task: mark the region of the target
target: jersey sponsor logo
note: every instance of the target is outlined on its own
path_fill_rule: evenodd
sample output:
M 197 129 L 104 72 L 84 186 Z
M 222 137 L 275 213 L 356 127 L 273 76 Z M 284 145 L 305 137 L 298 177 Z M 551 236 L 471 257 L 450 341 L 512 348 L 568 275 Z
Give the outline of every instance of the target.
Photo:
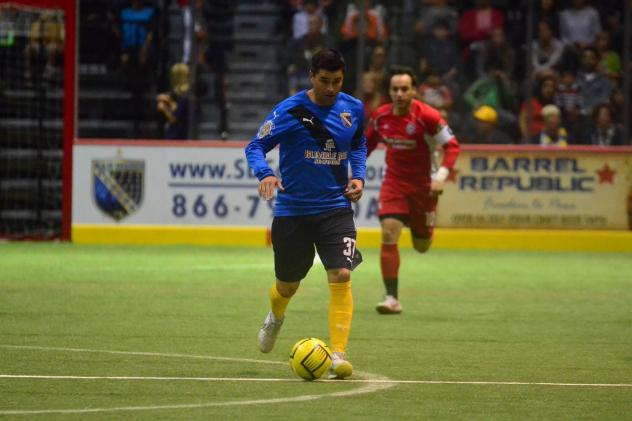
M 335 137 L 328 129 L 325 122 L 322 121 L 303 105 L 299 105 L 288 110 L 289 114 L 295 117 L 299 124 L 305 128 L 316 142 L 317 150 L 304 150 L 304 158 L 312 160 L 314 164 L 329 166 L 338 185 L 346 185 L 348 179 L 347 166 L 341 165 L 342 161 L 347 159 L 347 152 L 336 152 L 337 146 Z
M 414 123 L 411 122 L 406 125 L 406 133 L 409 135 L 413 135 L 416 131 L 416 127 Z
M 267 136 L 272 134 L 272 132 L 275 127 L 275 126 L 272 120 L 266 120 L 260 128 L 257 134 L 257 139 L 262 139 Z
M 353 125 L 352 116 L 350 112 L 345 111 L 339 114 L 343 125 L 347 128 L 349 128 Z
M 309 150 L 304 150 L 304 157 L 308 159 L 312 159 L 315 164 L 337 166 L 341 165 L 341 161 L 346 160 L 348 155 L 347 152 L 320 151 Z
M 92 161 L 93 189 L 94 200 L 98 208 L 104 213 L 116 221 L 120 220 L 134 213 L 139 209 L 143 199 L 145 164 L 144 160 L 130 160 L 118 158 L 110 159 L 96 159 Z
M 388 138 L 384 138 L 384 143 L 394 149 L 407 150 L 412 150 L 417 148 L 417 141 L 413 139 L 402 139 Z

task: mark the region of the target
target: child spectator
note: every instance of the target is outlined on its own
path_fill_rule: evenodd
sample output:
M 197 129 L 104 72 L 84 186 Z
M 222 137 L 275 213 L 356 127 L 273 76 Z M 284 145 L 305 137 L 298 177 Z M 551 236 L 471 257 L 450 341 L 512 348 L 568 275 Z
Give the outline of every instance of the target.
M 545 146 L 568 147 L 568 135 L 566 130 L 561 123 L 561 110 L 556 106 L 551 104 L 546 106 L 542 109 L 543 123 L 543 127 L 540 133 L 535 138 L 535 143 Z
M 193 123 L 197 124 L 198 115 L 199 113 L 196 108 L 192 117 L 190 104 L 196 99 L 191 97 L 190 88 L 190 83 L 189 66 L 184 63 L 177 63 L 172 66 L 171 71 L 171 81 L 172 91 L 159 94 L 156 99 L 157 104 L 156 109 L 160 113 L 164 120 L 164 138 L 182 140 L 189 138 L 190 121 L 193 116 Z

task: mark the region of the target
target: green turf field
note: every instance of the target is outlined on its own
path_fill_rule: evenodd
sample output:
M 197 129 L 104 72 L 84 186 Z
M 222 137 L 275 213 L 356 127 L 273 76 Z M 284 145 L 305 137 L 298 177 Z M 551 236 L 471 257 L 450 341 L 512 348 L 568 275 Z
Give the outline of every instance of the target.
M 632 419 L 632 258 L 630 254 L 479 252 L 434 250 L 423 256 L 403 249 L 400 291 L 404 312 L 401 316 L 379 316 L 373 308 L 382 294 L 377 250 L 363 250 L 365 261 L 353 275 L 355 307 L 349 350 L 357 381 L 305 382 L 293 378 L 286 360 L 293 342 L 309 335 L 328 339 L 326 318 L 328 293 L 322 266 L 315 266 L 289 307 L 286 322 L 274 352 L 265 355 L 258 352 L 255 337 L 268 308 L 267 293 L 273 278 L 271 249 L 179 247 L 108 247 L 20 243 L 0 245 L 0 418 L 31 419 L 333 419 L 338 420 L 471 419 Z M 68 378 L 14 378 L 6 375 L 64 376 Z M 563 385 L 558 383 L 628 385 L 619 387 Z

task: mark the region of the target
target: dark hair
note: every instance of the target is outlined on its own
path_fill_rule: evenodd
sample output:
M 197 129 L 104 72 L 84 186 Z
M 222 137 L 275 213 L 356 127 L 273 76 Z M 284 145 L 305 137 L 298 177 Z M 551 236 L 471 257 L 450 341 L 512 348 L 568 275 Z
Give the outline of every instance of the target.
M 332 72 L 341 70 L 345 73 L 346 65 L 343 56 L 339 51 L 329 48 L 324 48 L 315 53 L 312 58 L 310 70 L 313 75 L 316 75 L 321 69 Z
M 584 47 L 582 51 L 582 56 L 587 52 L 592 52 L 598 59 L 599 55 L 597 48 L 592 46 L 586 46 L 588 47 Z
M 400 66 L 396 65 L 391 67 L 389 73 L 389 79 L 388 77 L 389 84 L 393 76 L 398 75 L 406 75 L 410 76 L 412 83 L 413 87 L 417 85 L 417 82 L 415 74 L 411 67 L 404 66 Z
M 607 103 L 603 103 L 598 105 L 594 108 L 592 115 L 593 119 L 596 119 L 599 115 L 602 109 L 606 109 L 609 112 L 610 118 L 614 123 L 615 117 L 615 113 L 611 105 Z

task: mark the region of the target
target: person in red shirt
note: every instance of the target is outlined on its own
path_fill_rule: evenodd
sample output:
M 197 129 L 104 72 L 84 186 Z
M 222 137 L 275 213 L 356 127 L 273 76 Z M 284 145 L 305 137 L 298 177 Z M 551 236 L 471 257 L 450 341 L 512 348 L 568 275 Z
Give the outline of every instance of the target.
M 379 199 L 379 215 L 381 223 L 382 239 L 380 259 L 383 280 L 386 291 L 385 299 L 377 305 L 376 310 L 382 314 L 399 314 L 402 309 L 398 299 L 398 276 L 400 260 L 397 242 L 404 226 L 410 226 L 414 248 L 422 254 L 429 249 L 432 242 L 438 196 L 442 193 L 445 181 L 458 156 L 460 149 L 458 141 L 438 110 L 414 98 L 416 90 L 416 80 L 412 70 L 404 67 L 393 69 L 390 81 L 389 94 L 393 102 L 379 107 L 372 115 L 366 130 L 368 156 L 380 142 L 385 144 L 387 168 Z M 438 169 L 435 161 L 438 155 L 438 144 L 443 148 L 443 159 Z

